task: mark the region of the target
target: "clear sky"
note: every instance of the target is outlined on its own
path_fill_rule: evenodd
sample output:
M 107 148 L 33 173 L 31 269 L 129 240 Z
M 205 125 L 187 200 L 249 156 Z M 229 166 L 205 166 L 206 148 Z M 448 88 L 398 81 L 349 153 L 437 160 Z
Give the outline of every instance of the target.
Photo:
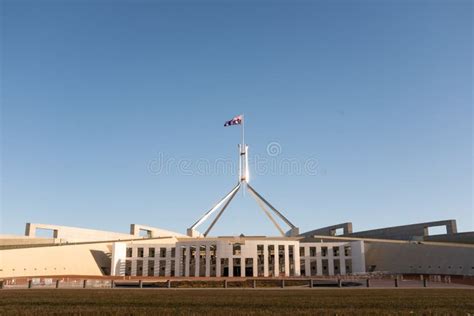
M 246 119 L 246 139 L 250 147 L 252 173 L 251 184 L 303 231 L 351 220 L 357 230 L 452 218 L 458 220 L 458 230 L 474 230 L 472 197 L 473 13 L 472 1 L 166 1 L 46 1 L 2 0 L 1 5 L 1 227 L 2 233 L 23 234 L 25 222 L 47 223 L 126 232 L 130 223 L 144 224 L 182 232 L 236 184 L 236 176 L 215 166 L 221 162 L 237 164 L 236 144 L 240 141 L 240 127 L 223 127 L 224 121 L 244 112 Z M 278 234 L 248 194 L 239 194 L 214 230 L 215 235 L 247 234 L 270 235 Z M 301 169 L 294 171 L 284 167 L 287 161 Z

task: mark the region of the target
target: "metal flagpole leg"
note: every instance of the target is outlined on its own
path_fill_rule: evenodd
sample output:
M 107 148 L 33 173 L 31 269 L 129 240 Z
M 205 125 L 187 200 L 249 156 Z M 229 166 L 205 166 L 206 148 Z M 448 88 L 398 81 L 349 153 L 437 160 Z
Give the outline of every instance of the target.
M 259 200 L 257 196 L 250 190 L 249 191 L 256 201 L 257 203 L 267 216 L 272 222 L 277 229 L 278 229 L 280 233 L 283 237 L 285 236 L 285 232 L 283 230 L 273 217 L 272 217 L 270 213 L 265 207 L 261 200 Z M 248 187 L 247 188 L 248 190 Z
M 294 225 L 284 216 L 259 194 L 248 184 L 247 185 L 248 189 L 252 192 L 262 201 L 277 215 L 287 224 L 292 228 L 296 228 L 296 226 Z
M 227 207 L 235 196 L 237 194 L 238 190 L 234 192 L 227 201 L 218 214 L 204 234 L 204 237 L 206 237 L 213 227 L 217 222 Z M 240 190 L 240 187 L 239 188 Z
M 240 181 L 229 193 L 214 206 L 207 212 L 187 230 L 188 236 L 191 236 L 196 227 L 200 225 L 203 222 L 214 212 L 235 192 L 240 188 L 241 184 Z

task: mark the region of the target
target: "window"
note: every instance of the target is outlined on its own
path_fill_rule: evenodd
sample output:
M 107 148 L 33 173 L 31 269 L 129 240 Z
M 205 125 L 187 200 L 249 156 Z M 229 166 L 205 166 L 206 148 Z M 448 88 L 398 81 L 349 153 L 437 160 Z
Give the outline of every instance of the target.
M 268 256 L 273 256 L 275 254 L 274 251 L 274 245 L 268 245 Z
M 306 272 L 305 259 L 301 259 L 300 262 L 300 272 L 301 276 L 306 276 Z
M 311 257 L 315 257 L 316 255 L 316 247 L 310 247 L 310 255 Z
M 313 276 L 317 275 L 317 261 L 315 259 L 311 259 L 313 260 L 310 260 L 310 271 L 308 275 Z
M 165 258 L 166 256 L 166 248 L 162 248 L 164 247 L 160 248 L 160 256 L 161 258 Z
M 125 276 L 131 276 L 131 269 L 132 263 L 131 265 L 131 260 L 126 260 L 125 271 Z
M 305 248 L 304 247 L 300 247 L 300 256 L 305 256 Z
M 139 276 L 143 276 L 143 260 L 138 260 L 137 263 L 137 270 L 136 275 Z
M 174 277 L 175 275 L 175 260 L 171 260 L 171 265 L 170 276 Z M 173 249 L 175 249 L 174 247 Z
M 148 263 L 148 267 L 147 276 L 154 276 L 154 260 L 149 260 Z
M 275 265 L 274 267 L 275 261 L 275 249 L 274 245 L 268 245 L 268 270 L 269 276 L 275 276 Z
M 280 245 L 278 246 L 279 260 L 279 273 L 285 273 L 285 249 L 284 245 Z
M 155 248 L 149 248 L 149 253 L 148 257 L 152 257 L 151 258 L 155 257 Z
M 166 260 L 160 260 L 159 263 L 159 270 L 158 275 L 161 276 L 165 276 L 166 266 Z
M 235 243 L 237 244 L 233 244 L 233 255 L 241 255 L 241 244 Z
M 346 256 L 350 256 L 352 255 L 351 246 L 344 246 L 344 255 Z
M 280 257 L 283 257 L 285 253 L 285 249 L 284 245 L 280 245 L 278 246 L 279 252 Z
M 325 257 L 327 256 L 328 252 L 328 247 L 322 247 L 321 250 L 322 256 Z
M 328 262 L 328 260 L 327 259 L 323 259 L 322 261 L 323 275 L 329 275 Z
M 345 260 L 346 270 L 346 274 L 351 274 L 352 272 L 352 259 L 347 259 Z
M 338 259 L 334 259 L 333 262 L 334 274 L 336 275 L 340 274 L 340 260 Z
M 144 248 L 138 248 L 138 249 L 137 253 L 138 251 L 137 257 L 144 257 Z
M 334 257 L 338 257 L 339 255 L 339 247 L 337 246 L 335 247 L 333 247 L 333 255 Z
M 210 248 L 210 255 L 211 257 L 215 257 L 216 255 L 216 253 L 217 245 L 213 244 L 215 245 L 211 245 Z
M 171 249 L 171 256 L 173 259 L 176 255 L 176 248 L 174 247 L 172 248 Z
M 126 257 L 130 257 L 128 258 L 132 257 L 132 248 L 128 247 L 126 250 Z

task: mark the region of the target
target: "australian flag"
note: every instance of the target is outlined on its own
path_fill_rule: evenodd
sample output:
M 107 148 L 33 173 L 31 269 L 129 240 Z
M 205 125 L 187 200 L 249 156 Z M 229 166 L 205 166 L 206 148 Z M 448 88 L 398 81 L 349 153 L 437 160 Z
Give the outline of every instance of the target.
M 238 115 L 230 120 L 225 122 L 224 127 L 235 125 L 239 125 L 242 124 L 243 120 L 243 115 Z

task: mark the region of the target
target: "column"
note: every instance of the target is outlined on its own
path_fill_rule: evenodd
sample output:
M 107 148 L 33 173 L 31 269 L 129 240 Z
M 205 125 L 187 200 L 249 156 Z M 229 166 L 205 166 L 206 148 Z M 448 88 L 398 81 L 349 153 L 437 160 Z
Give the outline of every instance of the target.
M 158 257 L 156 253 L 155 252 L 154 265 L 154 276 L 159 276 L 159 272 L 160 264 L 159 265 L 160 260 L 159 259 L 159 254 Z
M 228 263 L 229 277 L 233 277 L 233 258 L 231 255 L 228 260 Z
M 195 277 L 199 277 L 200 275 L 200 245 L 198 244 L 196 245 L 195 258 Z
M 275 257 L 274 264 L 274 276 L 278 277 L 280 273 L 279 268 L 279 249 L 277 244 L 275 245 L 274 246 L 274 259 Z
M 344 251 L 344 246 L 340 246 L 339 249 L 340 265 L 339 263 L 340 269 L 340 273 L 341 275 L 345 275 L 346 273 L 346 266 L 345 261 L 346 263 L 346 257 Z
M 132 259 L 131 260 L 131 276 L 136 276 L 137 274 L 137 260 L 138 259 L 134 258 Z
M 168 277 L 171 275 L 171 248 L 169 247 L 166 248 L 165 266 L 165 276 Z
M 294 263 L 295 267 L 294 272 L 295 270 L 295 276 L 299 276 L 301 275 L 300 266 L 300 252 L 299 243 L 295 245 L 294 246 Z
M 210 246 L 208 243 L 206 246 L 206 260 L 205 275 L 206 277 L 210 277 L 210 268 L 211 264 L 210 251 Z
M 323 274 L 322 265 L 322 260 L 321 247 L 319 246 L 316 247 L 316 251 L 317 271 L 317 275 L 321 275 Z
M 143 266 L 142 275 L 144 276 L 148 276 L 148 258 L 143 257 L 145 258 L 143 258 L 143 263 L 142 268 Z
M 257 277 L 258 275 L 258 252 L 256 251 L 253 257 L 253 277 Z
M 241 275 L 239 276 L 244 277 L 245 277 L 246 263 L 246 258 L 241 255 L 240 258 L 240 269 Z
M 309 256 L 305 256 L 307 257 L 304 257 L 305 261 L 305 276 L 311 276 L 311 261 Z M 318 268 L 319 270 L 319 267 Z M 317 274 L 317 271 L 316 272 Z
M 180 266 L 180 262 L 182 258 L 181 257 L 181 253 L 180 249 L 182 248 L 176 246 L 175 255 L 175 276 L 183 276 L 181 275 Z
M 365 267 L 365 246 L 364 241 L 356 241 L 350 243 L 352 250 L 352 272 L 355 273 L 364 273 L 366 272 Z
M 216 277 L 221 277 L 222 273 L 221 268 L 221 258 L 218 251 L 217 252 L 217 247 L 216 250 Z
M 288 244 L 285 244 L 284 247 L 284 258 L 285 262 L 284 264 L 285 272 L 285 276 L 290 276 L 289 266 L 290 268 L 289 261 L 289 249 Z
M 335 274 L 334 271 L 334 259 L 332 246 L 330 247 L 328 247 L 328 274 L 331 276 Z
M 115 275 L 119 276 L 125 275 L 126 250 L 126 243 L 122 243 L 116 242 L 114 243 L 113 244 L 112 252 L 111 267 L 111 275 Z
M 263 253 L 264 261 L 264 277 L 268 277 L 269 276 L 269 272 L 268 259 L 269 261 L 268 245 L 266 244 L 264 244 L 264 249 Z

